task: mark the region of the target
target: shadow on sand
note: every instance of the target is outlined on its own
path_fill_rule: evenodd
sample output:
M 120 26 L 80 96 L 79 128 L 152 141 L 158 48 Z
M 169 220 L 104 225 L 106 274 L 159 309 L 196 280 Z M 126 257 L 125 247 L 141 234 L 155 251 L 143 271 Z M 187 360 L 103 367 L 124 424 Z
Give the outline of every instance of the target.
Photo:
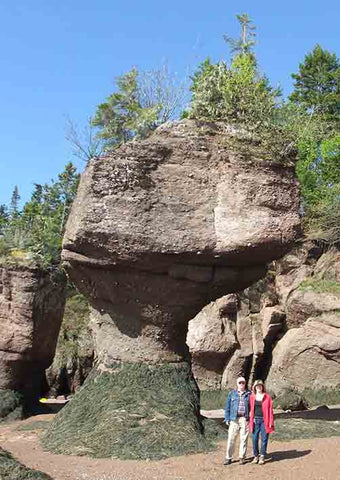
M 309 420 L 340 421 L 340 408 L 329 408 L 325 406 L 322 406 L 315 409 L 302 411 L 288 412 L 279 413 L 275 414 L 275 419 L 284 419 L 295 418 Z
M 299 458 L 307 455 L 311 453 L 312 450 L 304 450 L 300 451 L 296 450 L 288 450 L 284 451 L 275 451 L 270 453 L 266 462 L 275 462 L 284 460 L 293 459 Z

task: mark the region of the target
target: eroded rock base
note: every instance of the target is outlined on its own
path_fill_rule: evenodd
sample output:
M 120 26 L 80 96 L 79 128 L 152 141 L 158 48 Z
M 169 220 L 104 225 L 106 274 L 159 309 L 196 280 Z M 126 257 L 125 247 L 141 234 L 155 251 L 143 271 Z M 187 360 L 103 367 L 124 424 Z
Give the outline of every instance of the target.
M 137 459 L 156 459 L 202 451 L 209 448 L 209 442 L 205 439 L 199 415 L 199 392 L 191 372 L 190 366 L 186 362 L 161 364 L 154 364 L 117 362 L 92 372 L 74 398 L 57 415 L 55 420 L 43 438 L 43 443 L 46 448 L 56 453 L 63 453 L 105 458 L 110 457 Z

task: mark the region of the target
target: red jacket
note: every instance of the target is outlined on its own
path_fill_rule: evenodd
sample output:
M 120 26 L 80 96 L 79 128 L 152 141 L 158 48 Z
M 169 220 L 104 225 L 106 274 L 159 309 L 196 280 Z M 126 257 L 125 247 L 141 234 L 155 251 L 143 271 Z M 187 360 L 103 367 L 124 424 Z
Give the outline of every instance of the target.
M 262 401 L 262 405 L 263 417 L 265 428 L 267 433 L 272 433 L 275 431 L 274 426 L 274 417 L 272 400 L 270 396 L 266 393 L 265 393 Z M 255 399 L 255 395 L 256 394 L 252 393 L 249 400 L 250 410 L 250 414 L 249 427 L 251 433 L 254 429 L 254 421 Z

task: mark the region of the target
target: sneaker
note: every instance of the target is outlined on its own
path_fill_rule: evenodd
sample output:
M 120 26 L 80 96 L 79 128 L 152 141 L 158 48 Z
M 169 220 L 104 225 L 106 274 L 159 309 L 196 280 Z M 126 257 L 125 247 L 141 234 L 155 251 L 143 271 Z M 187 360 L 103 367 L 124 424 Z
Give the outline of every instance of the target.
M 223 464 L 224 465 L 230 465 L 232 462 L 232 460 L 230 459 L 226 459 Z
M 265 463 L 265 459 L 264 455 L 260 455 L 258 464 L 261 465 L 263 465 Z
M 240 458 L 239 461 L 239 465 L 244 465 L 246 463 L 244 458 Z
M 254 456 L 254 458 L 251 463 L 254 464 L 258 464 L 259 460 L 259 457 L 258 456 Z

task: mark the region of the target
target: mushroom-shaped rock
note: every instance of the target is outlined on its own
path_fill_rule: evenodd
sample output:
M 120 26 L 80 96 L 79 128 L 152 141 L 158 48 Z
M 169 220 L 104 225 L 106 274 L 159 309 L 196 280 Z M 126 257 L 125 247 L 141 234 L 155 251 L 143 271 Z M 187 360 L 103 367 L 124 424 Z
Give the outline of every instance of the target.
M 63 258 L 70 278 L 87 297 L 93 308 L 94 330 L 97 344 L 98 362 L 108 372 L 113 364 L 112 376 L 127 362 L 159 365 L 170 364 L 179 368 L 188 362 L 188 349 L 185 341 L 188 322 L 208 303 L 224 295 L 244 289 L 265 274 L 266 263 L 286 253 L 299 232 L 298 191 L 293 168 L 282 164 L 262 160 L 259 150 L 252 159 L 251 149 L 247 158 L 237 154 L 237 147 L 228 147 L 228 135 L 221 126 L 200 124 L 187 120 L 166 124 L 158 129 L 146 140 L 125 144 L 106 156 L 91 160 L 85 170 L 68 220 L 63 247 Z M 155 399 L 145 384 L 145 398 L 150 410 L 168 401 L 160 388 Z M 77 447 L 75 438 L 65 431 L 65 451 L 75 451 Z M 162 420 L 169 431 L 177 410 L 171 405 L 169 418 Z M 183 400 L 194 393 L 183 384 Z M 63 424 L 60 418 L 54 432 Z M 183 451 L 190 440 L 183 440 Z M 139 427 L 147 431 L 146 421 Z M 171 383 L 171 369 L 166 368 Z M 123 398 L 114 401 L 125 404 Z M 68 417 L 66 408 L 62 418 Z M 186 422 L 194 421 L 187 416 Z

